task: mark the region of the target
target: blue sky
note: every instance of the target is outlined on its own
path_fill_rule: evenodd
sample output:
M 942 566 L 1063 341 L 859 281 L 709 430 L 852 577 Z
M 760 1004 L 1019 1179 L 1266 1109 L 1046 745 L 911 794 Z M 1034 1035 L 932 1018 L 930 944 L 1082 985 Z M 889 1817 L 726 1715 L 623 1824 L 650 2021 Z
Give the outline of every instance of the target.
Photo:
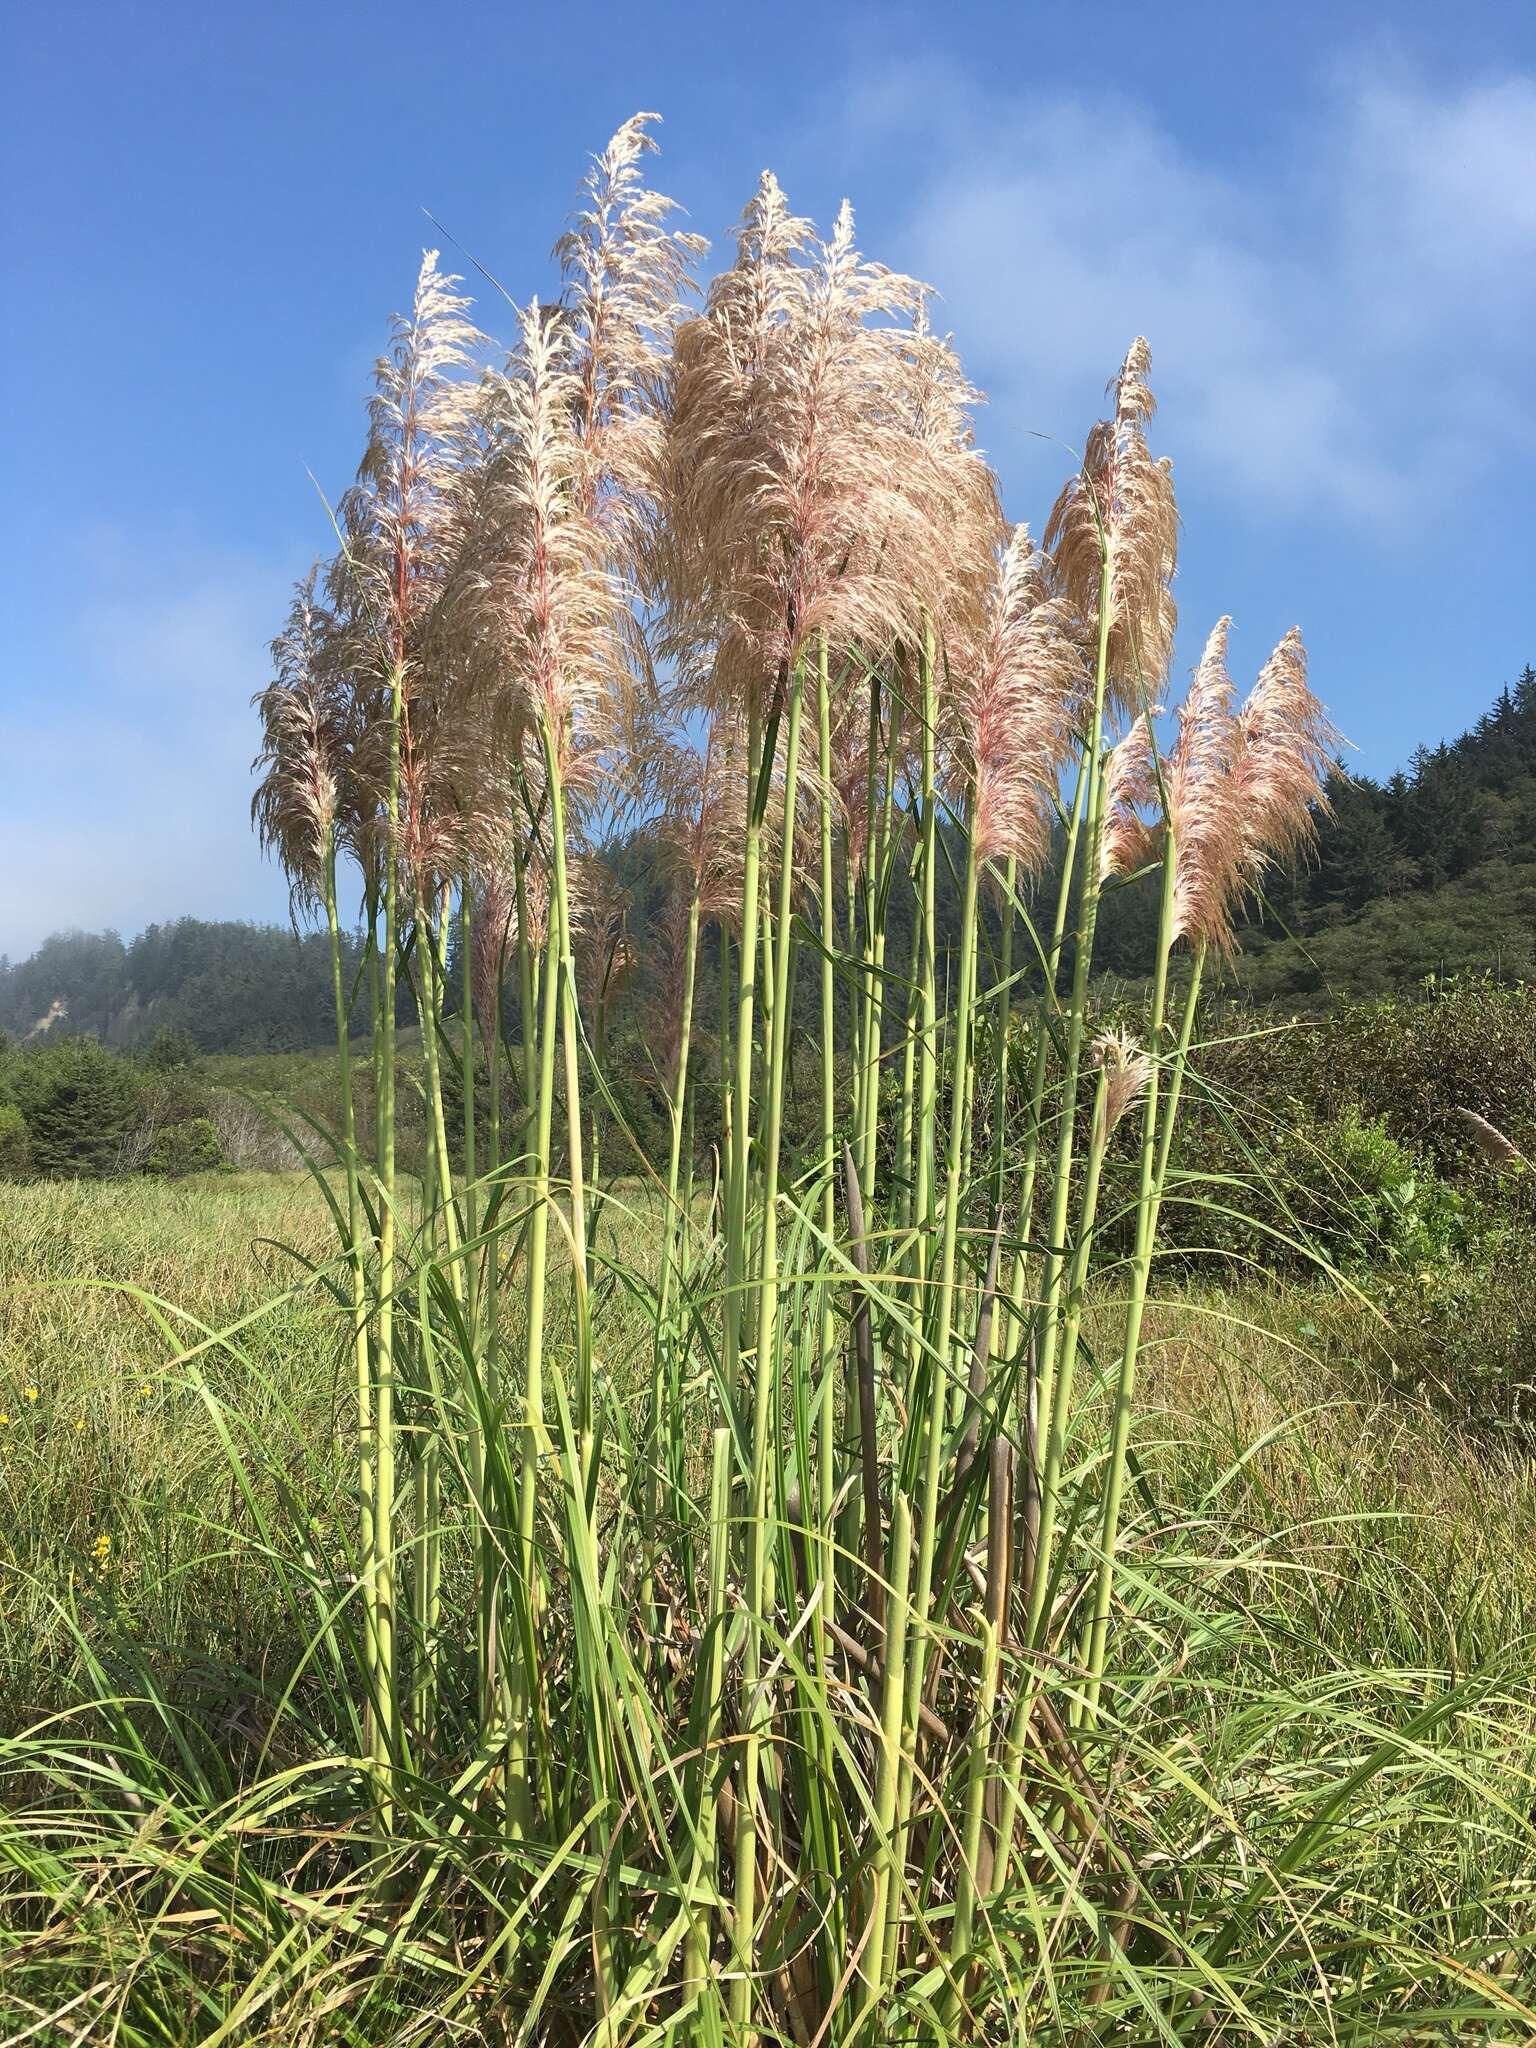
M 254 691 L 291 582 L 328 538 L 307 469 L 334 495 L 349 479 L 360 444 L 368 365 L 438 220 L 519 298 L 550 288 L 547 252 L 590 153 L 637 107 L 664 114 L 659 179 L 719 248 L 764 164 L 823 223 L 848 193 L 868 252 L 931 280 L 988 406 L 979 425 L 1015 516 L 1039 522 L 1130 335 L 1147 333 L 1183 510 L 1181 672 L 1218 613 L 1235 615 L 1234 670 L 1244 676 L 1293 621 L 1307 631 L 1315 679 L 1368 772 L 1388 773 L 1418 742 L 1459 731 L 1535 651 L 1532 361 L 1536 334 L 1536 10 L 1526 3 L 1122 6 L 1118 0 L 924 6 L 458 5 L 67 6 L 12 0 L 3 178 L 12 398 L 1 509 L 8 637 L 0 699 L 0 948 L 18 956 L 56 925 L 138 927 L 176 914 L 282 916 L 284 891 L 246 826 Z

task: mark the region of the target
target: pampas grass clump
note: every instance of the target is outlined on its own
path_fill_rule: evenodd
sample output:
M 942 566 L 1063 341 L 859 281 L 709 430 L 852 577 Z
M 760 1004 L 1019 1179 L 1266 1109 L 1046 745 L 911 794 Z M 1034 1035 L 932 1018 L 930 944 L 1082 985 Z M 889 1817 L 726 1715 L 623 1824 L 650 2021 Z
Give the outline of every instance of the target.
M 1346 1811 L 1385 1854 L 1450 1722 L 1483 1706 L 1446 1680 L 1360 1749 L 1347 1699 L 1266 1692 L 1263 1637 L 1136 1485 L 1137 1372 L 1176 1117 L 1197 1047 L 1201 982 L 1231 952 L 1242 899 L 1310 841 L 1333 738 L 1291 633 L 1239 704 L 1217 624 L 1164 750 L 1157 719 L 1172 659 L 1177 518 L 1170 465 L 1151 451 L 1150 349 L 1135 339 L 1037 545 L 1004 519 L 955 347 L 930 328 L 925 287 L 862 256 L 846 206 L 823 240 L 766 174 L 741 219 L 730 264 L 699 292 L 700 244 L 644 180 L 653 116 L 637 115 L 595 162 L 556 254 L 560 293 L 512 308 L 510 351 L 494 352 L 433 254 L 377 368 L 364 461 L 337 514 L 338 553 L 302 585 L 262 697 L 258 829 L 333 939 L 342 1102 L 338 1180 L 316 1167 L 338 1233 L 334 1264 L 310 1269 L 346 1332 L 356 1480 L 345 1568 L 276 1564 L 306 1632 L 302 1738 L 237 1787 L 201 1789 L 123 1701 L 62 1756 L 38 1733 L 36 1772 L 81 1801 L 65 1821 L 41 1791 L 23 1823 L 45 1858 L 70 1828 L 93 1828 L 152 1932 L 125 1969 L 125 2039 L 156 2040 L 155 2013 L 202 2015 L 212 2040 L 333 2039 L 794 2043 L 1360 2038 L 1433 1979 L 1473 2011 L 1512 2010 L 1480 1955 L 1427 1957 L 1404 1899 L 1389 1963 L 1351 1942 L 1329 1862 Z M 602 847 L 638 819 L 660 848 L 669 1003 L 653 1034 L 667 1155 L 597 1159 L 594 1106 L 634 944 Z M 1162 897 L 1146 1038 L 1100 1032 L 1090 994 L 1101 892 L 1150 870 Z M 397 985 L 416 991 L 429 1160 L 418 1184 L 398 1170 Z M 1113 1145 L 1138 1155 L 1131 1251 L 1084 1334 Z M 340 932 L 356 901 L 366 932 L 372 1114 L 354 1107 Z M 718 1128 L 698 1127 L 696 995 L 706 956 L 719 971 Z M 809 1143 L 786 1139 L 791 1041 L 814 1012 L 818 1096 Z M 169 1930 L 219 1915 L 230 1960 L 218 1990 Z M 1337 1767 L 1295 1776 L 1289 1726 L 1304 1721 Z M 651 1257 L 628 1258 L 603 1219 L 642 1208 Z M 195 1822 L 151 1878 L 149 1844 L 172 1809 Z M 958 926 L 939 931 L 939 875 L 956 862 Z M 1054 845 L 1063 851 L 1058 897 L 1033 889 Z

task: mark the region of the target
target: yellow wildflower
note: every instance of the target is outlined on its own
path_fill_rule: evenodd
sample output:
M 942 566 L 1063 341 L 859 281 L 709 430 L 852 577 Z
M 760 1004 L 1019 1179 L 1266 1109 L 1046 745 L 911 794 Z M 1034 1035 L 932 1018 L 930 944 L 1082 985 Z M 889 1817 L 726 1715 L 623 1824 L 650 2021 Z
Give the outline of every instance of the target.
M 39 1390 L 37 1386 L 33 1385 L 25 1388 L 25 1399 L 30 1403 L 36 1403 L 39 1397 Z
M 138 1390 L 141 1396 L 147 1398 L 153 1394 L 153 1385 L 149 1382 L 142 1382 Z
M 110 1534 L 103 1533 L 95 1539 L 93 1546 L 93 1555 L 98 1567 L 103 1568 L 107 1565 L 110 1559 L 112 1544 Z

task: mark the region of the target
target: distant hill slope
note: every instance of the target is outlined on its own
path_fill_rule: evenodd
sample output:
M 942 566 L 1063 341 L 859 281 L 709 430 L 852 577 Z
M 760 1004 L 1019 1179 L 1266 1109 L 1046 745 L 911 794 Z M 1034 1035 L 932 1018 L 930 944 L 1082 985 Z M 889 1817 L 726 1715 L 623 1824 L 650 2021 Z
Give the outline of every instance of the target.
M 140 1042 L 163 1028 L 182 1028 L 203 1052 L 292 1050 L 327 1043 L 334 1037 L 329 950 L 323 934 L 296 935 L 285 927 L 185 919 L 149 927 L 129 944 L 114 933 L 54 933 L 31 957 L 14 965 L 0 958 L 0 1026 L 13 1039 L 26 1040 L 61 1032 L 88 1032 L 117 1047 Z M 348 940 L 349 970 L 355 971 L 358 945 Z
M 1293 941 L 1260 934 L 1248 940 L 1233 978 L 1256 999 L 1292 1000 L 1307 1008 L 1324 996 L 1369 996 L 1407 990 L 1434 976 L 1487 972 L 1504 982 L 1536 983 L 1536 850 L 1528 860 L 1486 862 L 1437 887 L 1374 900 L 1354 914 L 1321 924 L 1303 939 Z
M 1246 943 L 1245 983 L 1262 995 L 1371 994 L 1415 985 L 1430 974 L 1486 969 L 1505 979 L 1536 979 L 1536 674 L 1529 665 L 1474 726 L 1454 742 L 1417 750 L 1408 769 L 1382 783 L 1338 774 L 1330 782 L 1331 815 L 1321 822 L 1317 860 L 1272 890 L 1272 909 Z
M 1271 878 L 1268 903 L 1246 932 L 1236 978 L 1255 996 L 1317 1007 L 1334 997 L 1411 989 L 1430 975 L 1472 970 L 1536 982 L 1536 674 L 1529 665 L 1470 730 L 1453 742 L 1416 751 L 1407 769 L 1382 783 L 1337 772 L 1329 784 L 1331 814 L 1321 820 L 1317 857 L 1295 876 Z M 24 962 L 0 961 L 0 1029 L 19 1040 L 60 1031 L 89 1031 L 116 1045 L 136 1043 L 167 1026 L 185 1029 L 203 1052 L 270 1052 L 328 1044 L 332 1034 L 329 962 L 324 937 L 273 926 L 183 919 L 149 928 L 129 944 L 113 933 L 55 933 Z M 634 969 L 625 1000 L 633 1018 L 643 1017 L 659 1003 L 661 897 L 650 835 L 643 827 L 608 855 Z M 1156 892 L 1142 886 L 1110 892 L 1101 917 L 1096 962 L 1109 976 L 1137 979 L 1150 965 Z M 907 913 L 899 891 L 892 901 L 891 958 L 902 958 Z M 707 1027 L 713 982 L 706 976 L 700 990 L 701 1026 Z M 949 875 L 940 873 L 940 906 L 955 896 Z M 349 973 L 358 965 L 358 943 L 348 940 Z M 1055 901 L 1048 876 L 1040 899 Z

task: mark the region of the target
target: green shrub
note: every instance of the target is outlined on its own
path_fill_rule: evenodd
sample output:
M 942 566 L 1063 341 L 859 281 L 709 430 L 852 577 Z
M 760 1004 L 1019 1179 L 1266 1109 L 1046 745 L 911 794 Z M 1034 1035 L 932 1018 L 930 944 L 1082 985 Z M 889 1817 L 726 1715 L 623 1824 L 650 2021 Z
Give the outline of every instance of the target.
M 1536 987 L 1503 987 L 1488 978 L 1427 981 L 1418 996 L 1348 1004 L 1327 1018 L 1299 1020 L 1235 1005 L 1207 1017 L 1207 1046 L 1196 1056 L 1200 1075 L 1231 1099 L 1274 1112 L 1290 1101 L 1300 1103 L 1317 1119 L 1333 1120 L 1352 1110 L 1382 1125 L 1442 1175 L 1483 1200 L 1536 1221 L 1536 1186 L 1512 1181 L 1488 1165 L 1472 1140 L 1461 1111 L 1469 1109 L 1488 1120 L 1529 1153 L 1536 1144 Z
M 30 1139 L 26 1123 L 15 1103 L 0 1101 L 0 1179 L 18 1180 L 26 1177 L 31 1169 Z
M 175 1026 L 166 1026 L 159 1030 L 141 1055 L 142 1064 L 150 1071 L 162 1075 L 189 1071 L 198 1064 L 198 1047 L 189 1032 Z
M 212 1110 L 212 1092 L 206 1084 L 187 1069 L 174 1069 L 160 1074 L 146 1087 L 143 1098 L 144 1121 L 153 1129 L 211 1116 Z
M 1518 1442 L 1526 1451 L 1536 1427 L 1536 1251 L 1518 1240 L 1496 1240 L 1478 1261 L 1425 1267 L 1390 1282 L 1379 1301 L 1391 1324 L 1385 1340 L 1395 1384 L 1452 1413 L 1459 1425 Z
M 1416 1269 L 1446 1258 L 1461 1243 L 1463 1207 L 1460 1196 L 1390 1133 L 1383 1119 L 1365 1119 L 1351 1107 L 1315 1133 L 1296 1131 L 1296 1152 L 1274 1163 L 1292 1208 L 1311 1236 L 1331 1251 L 1332 1262 L 1344 1271 L 1359 1271 L 1379 1264 Z
M 205 1116 L 197 1116 L 163 1126 L 155 1136 L 147 1157 L 146 1172 L 169 1178 L 218 1169 L 225 1163 L 218 1132 L 212 1120 Z
M 124 1169 L 128 1141 L 140 1108 L 142 1089 L 131 1066 L 89 1038 L 70 1038 L 26 1054 L 16 1065 L 12 1081 L 15 1100 L 27 1127 L 33 1171 L 47 1177 L 102 1177 Z
M 1325 1119 L 1294 1099 L 1276 1115 L 1239 1099 L 1205 1104 L 1175 1153 L 1177 1179 L 1168 1196 L 1167 1240 L 1191 1258 L 1213 1255 L 1298 1271 L 1321 1260 L 1350 1275 L 1378 1268 L 1414 1268 L 1446 1257 L 1466 1240 L 1467 1228 L 1464 1199 L 1424 1160 L 1393 1136 L 1382 1120 L 1365 1118 L 1352 1107 Z
M 1205 1251 L 1299 1269 L 1307 1263 L 1306 1242 L 1346 1270 L 1409 1268 L 1503 1231 L 1536 1229 L 1536 1174 L 1503 1170 L 1479 1150 L 1462 1111 L 1474 1111 L 1536 1158 L 1536 988 L 1465 979 L 1427 983 L 1417 996 L 1351 1004 L 1324 1018 L 1299 1018 L 1230 1001 L 1209 1006 L 1194 1057 L 1173 1164 L 1188 1178 L 1172 1195 L 1171 1236 L 1192 1260 Z M 1136 1141 L 1134 1117 L 1118 1139 L 1108 1179 L 1124 1190 Z M 1105 1014 L 1144 1039 L 1145 1019 L 1136 1006 L 1121 1005 Z

